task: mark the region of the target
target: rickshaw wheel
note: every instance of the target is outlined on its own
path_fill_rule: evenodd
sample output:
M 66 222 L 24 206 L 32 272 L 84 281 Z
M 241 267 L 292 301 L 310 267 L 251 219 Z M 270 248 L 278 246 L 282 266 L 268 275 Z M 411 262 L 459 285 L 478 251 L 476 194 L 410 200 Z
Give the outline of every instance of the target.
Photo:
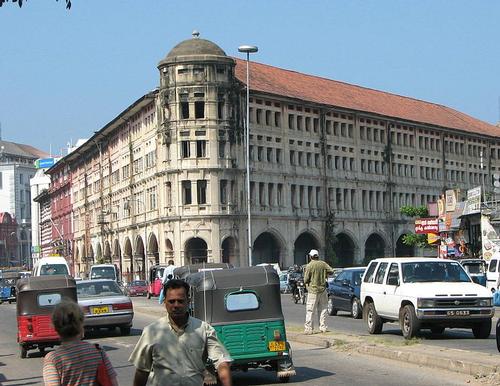
M 23 359 L 27 357 L 27 348 L 23 345 L 21 345 L 20 348 L 20 357 Z
M 288 383 L 290 381 L 290 377 L 289 376 L 285 376 L 283 377 L 279 377 L 280 382 L 283 383 Z
M 122 335 L 129 335 L 131 331 L 131 328 L 129 327 L 120 327 L 121 336 Z

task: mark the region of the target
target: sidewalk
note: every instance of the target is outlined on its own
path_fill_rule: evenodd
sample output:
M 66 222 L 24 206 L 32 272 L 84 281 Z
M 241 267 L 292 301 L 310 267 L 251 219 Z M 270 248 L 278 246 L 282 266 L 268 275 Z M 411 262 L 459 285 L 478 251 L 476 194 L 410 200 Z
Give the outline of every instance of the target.
M 500 353 L 496 355 L 427 345 L 415 340 L 397 342 L 389 341 L 380 336 L 375 335 L 369 336 L 360 336 L 331 332 L 321 334 L 305 335 L 296 327 L 287 327 L 287 338 L 291 341 L 335 350 L 348 353 L 353 352 L 381 357 L 432 368 L 436 368 L 471 375 L 487 384 L 500 385 Z M 152 315 L 165 316 L 165 309 L 156 302 L 152 302 L 150 306 L 134 306 L 134 311 Z

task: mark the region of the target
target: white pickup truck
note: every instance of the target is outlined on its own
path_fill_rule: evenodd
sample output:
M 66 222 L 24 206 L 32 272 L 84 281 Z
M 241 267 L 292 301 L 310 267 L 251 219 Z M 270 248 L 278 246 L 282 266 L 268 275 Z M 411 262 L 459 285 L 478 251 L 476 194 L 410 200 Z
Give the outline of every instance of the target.
M 361 287 L 360 299 L 363 306 L 363 316 L 372 335 L 382 332 L 383 322 L 398 321 L 404 337 L 408 339 L 413 337 L 422 329 L 430 329 L 432 333 L 439 334 L 446 328 L 471 328 L 475 337 L 483 339 L 489 337 L 494 310 L 491 292 L 486 288 L 473 282 L 461 265 L 456 261 L 432 258 L 382 258 L 371 261 L 364 275 Z

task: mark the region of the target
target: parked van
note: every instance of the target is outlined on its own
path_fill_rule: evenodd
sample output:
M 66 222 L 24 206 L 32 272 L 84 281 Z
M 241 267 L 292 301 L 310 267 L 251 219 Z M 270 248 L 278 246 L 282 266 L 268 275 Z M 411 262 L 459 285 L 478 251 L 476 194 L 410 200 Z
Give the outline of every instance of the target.
M 490 291 L 494 292 L 497 290 L 496 285 L 498 279 L 499 273 L 500 259 L 498 258 L 492 258 L 489 263 L 486 275 L 487 277 L 487 288 L 491 290 Z
M 115 264 L 97 264 L 91 266 L 89 275 L 89 279 L 110 279 L 119 282 L 119 270 Z
M 68 263 L 64 257 L 56 256 L 49 257 L 43 257 L 38 260 L 33 269 L 33 276 L 56 275 L 71 275 Z

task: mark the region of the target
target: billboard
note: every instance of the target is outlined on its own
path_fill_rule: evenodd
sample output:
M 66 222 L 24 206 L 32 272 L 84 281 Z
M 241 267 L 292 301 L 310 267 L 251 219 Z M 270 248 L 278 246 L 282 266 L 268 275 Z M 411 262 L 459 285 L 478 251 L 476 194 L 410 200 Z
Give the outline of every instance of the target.
M 420 218 L 415 220 L 415 233 L 418 234 L 424 234 L 435 233 L 433 234 L 439 233 L 438 218 Z

